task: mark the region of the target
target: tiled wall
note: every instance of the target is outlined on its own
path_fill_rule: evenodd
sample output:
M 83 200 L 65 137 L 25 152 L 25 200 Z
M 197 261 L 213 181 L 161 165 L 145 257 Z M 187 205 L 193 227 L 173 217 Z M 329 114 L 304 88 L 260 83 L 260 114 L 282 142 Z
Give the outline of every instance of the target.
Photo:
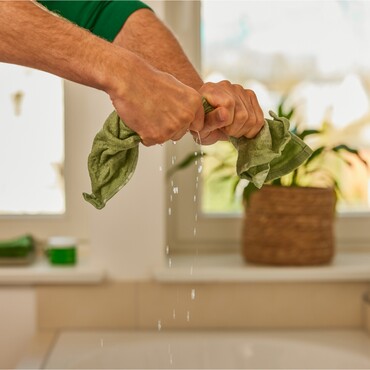
M 46 286 L 37 288 L 39 330 L 51 330 L 65 328 L 72 329 L 147 329 L 156 330 L 159 320 L 163 329 L 217 329 L 320 328 L 359 328 L 364 326 L 366 314 L 370 323 L 370 307 L 366 311 L 363 299 L 364 294 L 370 287 L 368 283 L 220 283 L 194 284 L 162 284 L 155 282 L 107 282 L 97 286 Z

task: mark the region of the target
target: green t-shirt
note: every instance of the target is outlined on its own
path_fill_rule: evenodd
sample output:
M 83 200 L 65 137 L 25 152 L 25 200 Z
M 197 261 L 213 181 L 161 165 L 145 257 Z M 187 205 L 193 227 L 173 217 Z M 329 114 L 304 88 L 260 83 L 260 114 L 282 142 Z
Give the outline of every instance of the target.
M 92 33 L 109 41 L 113 41 L 125 22 L 132 13 L 139 9 L 145 8 L 150 9 L 149 6 L 140 1 L 54 1 L 41 1 L 37 1 L 51 11 L 86 29 L 90 30 Z

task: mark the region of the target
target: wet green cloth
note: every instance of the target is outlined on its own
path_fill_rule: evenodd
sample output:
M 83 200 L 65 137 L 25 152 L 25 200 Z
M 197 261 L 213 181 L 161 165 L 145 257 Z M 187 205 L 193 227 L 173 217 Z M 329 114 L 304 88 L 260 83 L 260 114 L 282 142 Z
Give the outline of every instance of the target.
M 282 176 L 292 171 L 305 161 L 311 155 L 312 151 L 301 139 L 289 131 L 289 121 L 285 118 L 280 118 L 270 111 L 271 119 L 266 119 L 265 125 L 257 136 L 253 139 L 241 138 L 229 138 L 238 151 L 237 168 L 237 173 L 240 177 L 251 181 L 258 189 L 266 182 Z M 131 178 L 135 170 L 138 159 L 140 137 L 123 123 L 114 111 L 106 120 L 102 129 L 96 136 L 88 160 L 88 167 L 92 188 L 92 194 L 83 194 L 84 198 L 98 209 L 102 209 L 108 200 L 112 198 Z M 203 104 L 206 114 L 213 109 L 204 98 Z
M 103 127 L 94 138 L 92 149 L 88 159 L 88 167 L 92 189 L 92 194 L 83 193 L 84 199 L 92 204 L 98 209 L 102 209 L 108 200 L 114 196 L 131 178 L 137 165 L 139 149 L 140 137 L 133 131 L 124 124 L 115 111 L 113 111 L 106 120 Z
M 278 117 L 274 112 L 270 111 L 269 113 L 272 119 L 265 119 L 265 124 L 257 136 L 253 139 L 241 138 L 230 138 L 230 140 L 238 152 L 237 167 L 237 173 L 239 177 L 247 180 L 253 183 L 257 188 L 261 188 L 264 183 L 281 177 L 289 173 L 298 167 L 312 154 L 312 150 L 297 136 L 289 131 L 290 124 L 288 119 L 282 117 Z

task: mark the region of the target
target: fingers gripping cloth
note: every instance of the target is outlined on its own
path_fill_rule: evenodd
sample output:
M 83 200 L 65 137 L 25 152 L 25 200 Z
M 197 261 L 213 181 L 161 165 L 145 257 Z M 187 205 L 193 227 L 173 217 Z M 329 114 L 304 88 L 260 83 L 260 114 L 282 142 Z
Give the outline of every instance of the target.
M 271 119 L 266 119 L 263 127 L 257 136 L 252 139 L 242 138 L 229 138 L 232 143 L 238 151 L 238 157 L 236 167 L 237 174 L 242 178 L 251 181 L 256 187 L 261 188 L 264 183 L 282 176 L 292 171 L 300 165 L 312 154 L 312 150 L 299 138 L 289 131 L 289 121 L 285 118 L 279 117 L 274 113 L 270 111 Z M 83 193 L 84 199 L 98 209 L 102 209 L 106 204 L 130 179 L 135 171 L 138 159 L 140 138 L 138 134 L 128 128 L 114 110 L 109 116 L 103 126 L 94 139 L 91 152 L 88 158 L 88 168 L 92 189 L 92 194 Z M 203 98 L 203 106 L 206 114 L 214 108 Z

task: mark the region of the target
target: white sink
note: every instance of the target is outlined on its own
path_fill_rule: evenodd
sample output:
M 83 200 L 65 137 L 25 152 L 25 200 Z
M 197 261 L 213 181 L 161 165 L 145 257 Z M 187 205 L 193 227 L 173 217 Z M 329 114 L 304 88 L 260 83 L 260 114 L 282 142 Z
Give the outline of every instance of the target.
M 247 368 L 290 369 L 306 368 L 313 369 L 370 369 L 370 338 L 365 332 L 352 330 L 311 330 L 301 331 L 244 331 L 172 332 L 168 331 L 150 332 L 99 331 L 63 332 L 59 335 L 45 362 L 44 368 L 49 369 L 162 369 L 167 368 L 184 369 L 238 369 Z

